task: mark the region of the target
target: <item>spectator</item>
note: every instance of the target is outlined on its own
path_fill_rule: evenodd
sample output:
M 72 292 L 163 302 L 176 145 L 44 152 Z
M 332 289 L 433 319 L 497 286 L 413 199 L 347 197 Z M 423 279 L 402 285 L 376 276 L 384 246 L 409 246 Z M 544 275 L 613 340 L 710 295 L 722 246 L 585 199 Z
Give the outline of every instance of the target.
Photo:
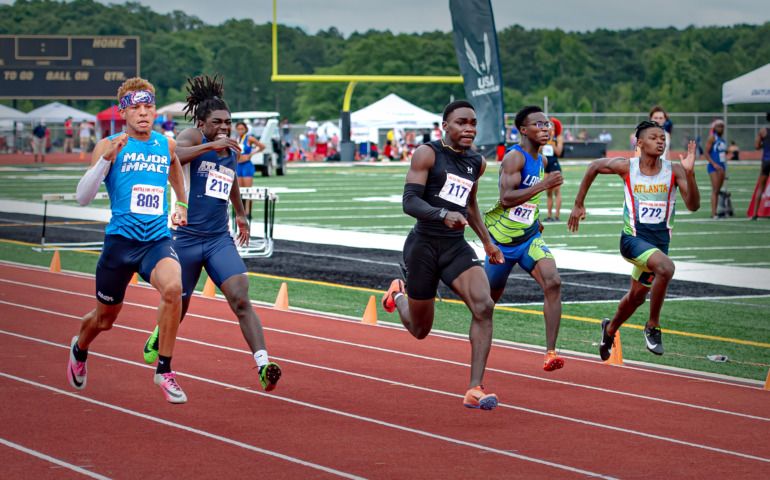
M 316 144 L 316 138 L 317 130 L 319 125 L 314 116 L 311 116 L 309 120 L 305 124 L 305 132 L 307 136 L 308 140 L 308 149 L 311 151 L 315 150 Z
M 734 141 L 730 141 L 730 145 L 728 148 L 728 152 L 730 155 L 730 160 L 739 160 L 740 149 L 739 148 Z
M 63 148 L 64 153 L 70 153 L 74 148 L 74 137 L 73 139 L 74 131 L 74 123 L 71 116 L 65 119 L 64 126 L 65 139 L 64 143 Z
M 433 127 L 430 133 L 430 141 L 434 141 L 442 139 L 443 135 L 438 123 L 439 122 L 433 122 Z
M 41 163 L 44 163 L 46 148 L 46 139 L 47 129 L 44 122 L 41 121 L 31 132 L 31 144 L 34 157 L 34 163 L 37 163 L 39 155 L 41 158 Z
M 291 143 L 291 125 L 289 122 L 288 118 L 283 118 L 280 124 L 281 128 L 281 134 L 283 143 L 288 147 Z
M 394 160 L 393 150 L 392 147 L 392 143 L 390 140 L 386 140 L 386 143 L 383 152 L 384 157 L 391 161 Z
M 577 138 L 577 141 L 582 142 L 588 142 L 589 140 L 588 133 L 587 135 L 587 130 L 584 128 L 580 130 L 580 131 Z
M 91 127 L 90 123 L 83 119 L 79 127 L 80 150 L 82 154 L 89 151 L 89 145 L 91 138 Z
M 599 141 L 605 143 L 609 144 L 612 140 L 612 137 L 610 133 L 606 130 L 602 130 L 601 134 L 599 136 Z

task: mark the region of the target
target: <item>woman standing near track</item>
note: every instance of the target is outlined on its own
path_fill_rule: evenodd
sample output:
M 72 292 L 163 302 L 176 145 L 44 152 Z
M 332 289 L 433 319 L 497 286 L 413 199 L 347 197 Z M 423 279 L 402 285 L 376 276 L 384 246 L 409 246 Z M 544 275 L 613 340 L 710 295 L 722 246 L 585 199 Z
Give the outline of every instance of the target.
M 724 122 L 721 120 L 716 120 L 713 125 L 713 132 L 707 139 L 704 155 L 709 162 L 707 168 L 711 182 L 711 211 L 712 219 L 718 219 L 717 208 L 720 190 L 725 181 L 726 173 L 726 159 L 727 143 L 723 137 L 724 131 Z
M 248 134 L 248 130 L 245 122 L 238 122 L 236 125 L 236 139 L 241 149 L 241 153 L 237 167 L 237 175 L 239 187 L 252 187 L 255 173 L 255 168 L 251 160 L 251 156 L 264 150 L 265 146 L 254 137 Z M 252 200 L 242 200 L 245 209 L 247 213 L 247 218 L 251 221 L 251 214 Z
M 558 119 L 551 117 L 548 143 L 543 147 L 541 152 L 547 159 L 547 163 L 544 168 L 544 179 L 546 179 L 554 172 L 561 172 L 561 167 L 559 163 L 559 157 L 562 156 L 564 139 L 562 135 L 562 126 Z M 560 190 L 560 184 L 546 190 L 547 200 L 547 217 L 544 221 L 559 221 L 559 217 L 562 200 Z M 552 216 L 552 208 L 555 207 L 555 214 Z

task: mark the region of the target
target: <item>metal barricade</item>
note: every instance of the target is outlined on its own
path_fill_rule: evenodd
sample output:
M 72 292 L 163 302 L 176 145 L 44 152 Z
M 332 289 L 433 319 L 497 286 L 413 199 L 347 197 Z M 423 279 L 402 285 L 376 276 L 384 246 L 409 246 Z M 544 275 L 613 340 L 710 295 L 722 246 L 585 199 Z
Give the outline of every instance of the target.
M 254 235 L 256 229 L 252 228 L 248 246 L 242 246 L 238 247 L 239 254 L 244 258 L 261 257 L 271 257 L 274 248 L 273 233 L 275 214 L 275 205 L 278 200 L 278 196 L 265 187 L 242 187 L 240 189 L 241 199 L 246 200 L 257 201 L 262 200 L 264 203 L 264 214 L 262 236 Z M 234 238 L 237 238 L 237 226 L 233 214 L 231 214 L 232 220 L 230 224 L 231 232 Z
M 65 194 L 43 194 L 42 198 L 44 202 L 44 207 L 40 247 L 32 248 L 37 251 L 64 250 L 83 250 L 100 251 L 103 246 L 103 241 L 93 242 L 76 242 L 46 243 L 45 239 L 46 233 L 48 202 L 50 200 L 76 200 L 76 193 L 69 193 Z M 109 198 L 107 192 L 100 192 L 96 194 L 95 200 L 103 200 Z

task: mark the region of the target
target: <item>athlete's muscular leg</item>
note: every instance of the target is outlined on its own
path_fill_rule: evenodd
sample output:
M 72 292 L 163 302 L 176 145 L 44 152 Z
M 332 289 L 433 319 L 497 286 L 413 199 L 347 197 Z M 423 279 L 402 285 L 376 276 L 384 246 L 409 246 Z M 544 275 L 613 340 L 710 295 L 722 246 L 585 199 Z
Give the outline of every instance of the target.
M 646 326 L 649 328 L 660 327 L 659 315 L 666 295 L 667 288 L 674 274 L 675 268 L 674 262 L 660 250 L 651 255 L 647 262 L 647 267 L 655 274 L 652 283 L 650 298 L 650 316 Z
M 621 300 L 615 313 L 607 327 L 607 334 L 613 336 L 619 328 L 640 306 L 645 303 L 647 294 L 651 289 L 645 286 L 632 278 L 629 291 Z
M 560 211 L 562 203 L 562 197 L 560 191 L 560 186 L 558 186 L 553 189 L 554 195 L 554 218 L 559 220 Z M 550 207 L 549 209 L 549 217 L 550 215 Z
M 253 308 L 248 295 L 249 284 L 248 277 L 244 274 L 237 274 L 232 276 L 223 282 L 220 288 L 225 296 L 233 312 L 237 316 L 242 333 L 250 348 L 252 353 L 266 349 L 263 328 L 261 323 L 256 313 Z
M 717 209 L 719 194 L 719 192 L 724 181 L 725 173 L 724 171 L 715 171 L 710 173 L 710 179 L 712 187 L 711 196 L 712 216 L 717 214 Z
M 181 277 L 181 269 L 179 264 L 175 259 L 167 257 L 162 259 L 157 263 L 150 276 L 150 282 L 159 292 L 161 296 L 161 302 L 158 308 L 157 315 L 159 331 L 159 355 L 170 357 L 173 355 L 173 349 L 181 317 L 182 292 Z
M 435 299 L 418 300 L 401 295 L 395 301 L 395 303 L 402 323 L 407 330 L 417 339 L 424 339 L 430 332 L 432 328 L 434 317 L 434 309 Z
M 556 345 L 562 312 L 561 291 L 561 280 L 554 259 L 550 258 L 543 258 L 537 262 L 531 274 L 541 287 L 544 293 L 544 316 L 546 328 L 546 336 L 547 350 L 556 350 Z
M 481 267 L 475 266 L 467 270 L 452 282 L 451 288 L 461 298 L 471 311 L 472 319 L 469 335 L 472 350 L 470 388 L 481 385 L 491 345 L 493 332 L 493 319 L 494 303 L 489 295 L 490 289 L 486 274 Z
M 97 300 L 97 307 L 92 311 L 83 317 L 79 333 L 77 344 L 81 350 L 87 350 L 94 339 L 103 331 L 111 329 L 123 305 L 122 302 L 115 305 L 107 305 Z

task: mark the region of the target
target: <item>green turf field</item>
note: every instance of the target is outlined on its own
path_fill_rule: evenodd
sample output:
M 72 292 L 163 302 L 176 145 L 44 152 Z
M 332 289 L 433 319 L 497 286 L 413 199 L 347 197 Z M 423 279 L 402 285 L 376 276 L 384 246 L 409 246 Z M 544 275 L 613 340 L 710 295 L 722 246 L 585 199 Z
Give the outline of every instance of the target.
M 646 321 L 647 306 L 642 306 L 621 331 L 624 358 L 765 381 L 770 367 L 770 297 L 762 297 L 698 300 L 668 300 L 662 311 L 666 355 L 657 358 L 645 351 L 640 326 Z M 255 186 L 266 186 L 277 190 L 280 198 L 276 210 L 276 223 L 365 232 L 405 235 L 415 222 L 402 213 L 400 201 L 407 166 L 395 163 L 384 165 L 329 165 L 290 167 L 286 177 L 255 178 Z M 760 167 L 733 161 L 729 168 L 729 185 L 737 217 L 711 221 L 709 199 L 710 185 L 704 164 L 695 169 L 702 197 L 701 208 L 697 213 L 686 212 L 679 196 L 675 231 L 670 253 L 674 260 L 768 269 L 770 219 L 749 222 L 745 215 Z M 585 202 L 589 214 L 576 235 L 567 233 L 566 220 L 586 164 L 582 162 L 563 162 L 563 203 L 560 223 L 547 223 L 544 237 L 549 247 L 579 250 L 616 255 L 621 222 L 622 190 L 620 177 L 600 176 L 594 183 Z M 282 281 L 288 282 L 291 306 L 361 318 L 370 295 L 380 296 L 382 292 L 264 276 L 252 275 L 252 299 L 272 304 Z M 0 168 L 0 198 L 40 202 L 41 194 L 73 192 L 85 166 L 49 167 L 44 170 L 29 166 L 22 168 Z M 559 348 L 595 354 L 599 319 L 612 315 L 617 302 L 564 303 Z M 498 308 L 495 315 L 495 338 L 541 346 L 545 343 L 541 304 Z M 451 301 L 438 305 L 435 328 L 466 334 L 470 318 L 466 308 Z M 0 259 L 45 266 L 49 265 L 52 253 L 36 253 L 28 245 L 0 242 Z M 497 196 L 497 165 L 490 164 L 481 183 L 478 202 L 483 209 L 492 206 Z M 62 251 L 62 263 L 65 269 L 94 273 L 96 254 Z M 713 363 L 704 357 L 717 354 L 730 357 L 729 363 Z M 378 313 L 380 321 L 398 321 L 380 309 Z M 545 209 L 545 195 L 540 206 Z

